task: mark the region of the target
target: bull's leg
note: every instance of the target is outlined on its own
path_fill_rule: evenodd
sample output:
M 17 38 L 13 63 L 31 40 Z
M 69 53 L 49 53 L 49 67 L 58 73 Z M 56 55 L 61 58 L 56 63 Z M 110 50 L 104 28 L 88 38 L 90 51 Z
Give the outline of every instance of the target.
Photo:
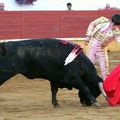
M 82 94 L 86 97 L 86 100 L 87 98 L 90 102 L 90 104 L 94 104 L 92 105 L 99 107 L 100 106 L 95 98 L 91 93 L 89 89 L 83 81 L 83 80 L 78 77 L 76 77 L 74 78 L 76 79 L 72 80 L 72 84 L 75 88 L 79 89 L 79 90 L 81 93 Z
M 80 98 L 80 103 L 84 106 L 90 106 L 91 104 L 89 100 L 88 100 L 86 96 L 83 95 L 85 94 L 82 94 L 79 90 L 78 94 Z
M 59 107 L 59 105 L 57 101 L 57 97 L 55 96 L 57 96 L 58 88 L 56 85 L 56 83 L 55 85 L 52 81 L 51 83 L 51 87 L 52 97 L 52 103 L 55 108 L 58 107 Z

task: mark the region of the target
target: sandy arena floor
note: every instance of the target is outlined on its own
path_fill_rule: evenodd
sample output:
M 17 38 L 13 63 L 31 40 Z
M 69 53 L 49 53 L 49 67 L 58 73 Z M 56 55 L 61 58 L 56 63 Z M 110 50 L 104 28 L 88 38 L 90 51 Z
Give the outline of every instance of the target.
M 113 107 L 109 106 L 102 96 L 98 96 L 98 100 L 102 107 L 99 109 L 92 106 L 90 107 L 82 107 L 82 106 L 79 102 L 79 98 L 77 94 L 78 90 L 74 89 L 70 91 L 66 89 L 60 89 L 58 93 L 58 100 L 61 106 L 60 108 L 54 108 L 51 104 L 51 95 L 49 83 L 48 81 L 39 79 L 30 80 L 19 74 L 15 76 L 8 81 L 0 87 L 0 120 L 120 120 L 120 106 Z M 110 63 L 110 68 L 112 69 L 116 64 L 120 63 L 120 56 L 118 56 L 120 52 L 111 52 L 109 53 Z

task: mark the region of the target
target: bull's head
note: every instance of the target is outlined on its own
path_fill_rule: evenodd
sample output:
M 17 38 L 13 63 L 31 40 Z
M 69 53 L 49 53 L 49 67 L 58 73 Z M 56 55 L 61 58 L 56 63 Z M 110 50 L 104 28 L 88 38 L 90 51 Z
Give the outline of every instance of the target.
M 96 83 L 91 83 L 93 84 L 88 86 L 92 95 L 96 98 L 102 93 L 102 94 L 105 98 L 106 100 L 107 98 L 107 96 L 104 90 L 103 86 L 103 82 L 100 82 Z M 85 96 L 83 94 L 82 95 L 80 91 L 79 94 L 81 104 L 83 104 L 83 106 L 88 106 L 92 105 L 91 101 Z M 98 79 L 100 79 L 97 81 L 102 81 L 102 80 L 98 75 Z

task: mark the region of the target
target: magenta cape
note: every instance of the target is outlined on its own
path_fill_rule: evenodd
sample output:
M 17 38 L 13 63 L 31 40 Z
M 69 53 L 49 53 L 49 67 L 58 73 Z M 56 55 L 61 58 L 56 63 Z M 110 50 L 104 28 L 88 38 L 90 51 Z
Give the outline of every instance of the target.
M 108 97 L 108 101 L 110 105 L 114 106 L 118 104 L 120 104 L 120 63 L 118 66 L 113 69 L 109 76 L 105 79 L 103 83 L 105 91 Z

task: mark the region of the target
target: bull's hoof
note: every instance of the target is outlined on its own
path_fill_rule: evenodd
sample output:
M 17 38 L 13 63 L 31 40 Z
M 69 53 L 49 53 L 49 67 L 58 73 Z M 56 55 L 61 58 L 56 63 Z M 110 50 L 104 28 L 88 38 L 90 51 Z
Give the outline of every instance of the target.
M 80 102 L 84 108 L 86 106 L 91 106 L 91 103 L 89 101 L 85 101 L 81 100 Z
M 61 106 L 57 103 L 52 105 L 55 107 L 53 108 L 59 108 Z
M 100 105 L 97 101 L 93 103 L 92 106 L 99 108 L 102 106 Z
M 86 104 L 82 104 L 83 108 L 84 107 L 88 106 Z
M 85 102 L 83 101 L 81 101 L 82 106 L 85 107 L 87 106 Z

